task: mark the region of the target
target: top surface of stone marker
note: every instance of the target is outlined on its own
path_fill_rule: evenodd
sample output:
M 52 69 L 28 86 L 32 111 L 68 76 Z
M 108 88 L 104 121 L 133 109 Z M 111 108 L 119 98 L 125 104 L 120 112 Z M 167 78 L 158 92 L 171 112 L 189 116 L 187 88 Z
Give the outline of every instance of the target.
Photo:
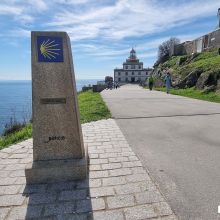
M 68 35 L 64 32 L 32 32 L 32 70 L 33 122 L 33 151 L 34 161 L 40 160 L 61 159 L 67 159 L 82 158 L 84 155 L 84 150 L 81 126 L 79 119 L 79 114 L 77 100 L 77 95 L 74 72 L 72 60 L 70 41 Z

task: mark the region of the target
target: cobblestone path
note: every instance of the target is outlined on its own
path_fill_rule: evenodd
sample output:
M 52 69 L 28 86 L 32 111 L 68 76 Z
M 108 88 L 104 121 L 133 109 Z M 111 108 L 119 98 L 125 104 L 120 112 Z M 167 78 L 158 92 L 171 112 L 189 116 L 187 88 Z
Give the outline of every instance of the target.
M 42 220 L 47 219 L 54 219 L 63 220 L 67 219 L 80 220 L 137 220 L 135 219 L 177 220 L 169 206 L 148 174 L 148 173 L 142 166 L 140 161 L 132 151 L 116 123 L 113 119 L 108 119 L 82 125 L 84 138 L 84 143 L 88 145 L 88 149 L 90 160 L 89 171 L 89 175 L 87 179 L 82 181 L 62 182 L 58 183 L 46 184 L 26 185 L 24 170 L 27 163 L 32 162 L 32 139 L 27 140 L 0 151 L 0 219 L 38 219 Z

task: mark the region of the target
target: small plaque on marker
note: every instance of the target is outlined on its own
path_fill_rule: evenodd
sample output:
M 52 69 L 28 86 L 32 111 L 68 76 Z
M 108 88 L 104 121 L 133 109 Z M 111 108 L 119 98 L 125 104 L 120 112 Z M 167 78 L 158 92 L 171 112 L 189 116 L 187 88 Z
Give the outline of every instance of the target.
M 40 99 L 40 103 L 43 104 L 66 104 L 66 98 L 42 98 L 44 99 Z

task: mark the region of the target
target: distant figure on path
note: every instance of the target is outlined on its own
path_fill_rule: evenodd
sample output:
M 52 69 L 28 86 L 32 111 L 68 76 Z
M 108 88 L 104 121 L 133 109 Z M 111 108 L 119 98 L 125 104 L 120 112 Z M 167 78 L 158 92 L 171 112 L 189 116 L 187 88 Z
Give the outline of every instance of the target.
M 165 79 L 166 90 L 167 94 L 169 94 L 171 85 L 172 85 L 172 80 L 171 75 L 169 71 L 169 69 L 166 74 Z
M 118 82 L 115 82 L 115 87 L 117 90 L 118 86 Z
M 152 75 L 151 75 L 148 82 L 149 88 L 151 92 L 153 87 L 154 81 Z
M 114 80 L 113 85 L 114 90 L 116 87 L 116 82 Z

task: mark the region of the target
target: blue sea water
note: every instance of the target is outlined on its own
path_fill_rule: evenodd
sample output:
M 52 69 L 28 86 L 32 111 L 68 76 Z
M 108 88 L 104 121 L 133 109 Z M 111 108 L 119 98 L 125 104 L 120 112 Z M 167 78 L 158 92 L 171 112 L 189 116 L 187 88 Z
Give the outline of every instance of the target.
M 0 81 L 0 134 L 1 134 L 5 127 L 6 123 L 9 123 L 11 118 L 15 117 L 17 121 L 23 122 L 24 120 L 28 121 L 31 117 L 32 111 L 32 92 L 31 81 Z M 76 83 L 77 91 L 80 91 L 84 85 L 92 84 L 96 84 L 98 80 L 92 79 L 88 80 L 76 80 Z

